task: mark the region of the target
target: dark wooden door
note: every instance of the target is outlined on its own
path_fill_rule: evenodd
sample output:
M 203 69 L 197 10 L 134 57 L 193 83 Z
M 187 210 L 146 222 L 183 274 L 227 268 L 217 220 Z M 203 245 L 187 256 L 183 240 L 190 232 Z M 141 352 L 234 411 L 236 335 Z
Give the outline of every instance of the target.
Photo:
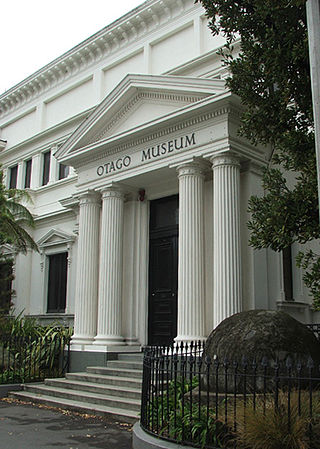
M 149 304 L 148 343 L 151 345 L 168 345 L 172 343 L 177 334 L 177 281 L 178 259 L 178 230 L 177 219 L 178 199 L 176 196 L 155 201 L 151 205 L 150 228 L 149 265 Z

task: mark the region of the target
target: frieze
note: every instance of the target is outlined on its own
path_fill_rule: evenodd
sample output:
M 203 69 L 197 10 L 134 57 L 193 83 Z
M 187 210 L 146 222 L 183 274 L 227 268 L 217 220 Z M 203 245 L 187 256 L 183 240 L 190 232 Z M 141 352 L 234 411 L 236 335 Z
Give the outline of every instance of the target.
M 96 173 L 99 177 L 115 173 L 127 169 L 131 166 L 138 166 L 155 159 L 162 158 L 167 156 L 173 153 L 185 150 L 196 145 L 196 134 L 194 131 L 193 133 L 171 139 L 140 150 L 130 156 L 129 155 L 105 162 L 97 167 Z
M 192 118 L 178 123 L 163 129 L 158 130 L 157 132 L 151 133 L 140 138 L 133 139 L 121 145 L 113 146 L 102 152 L 97 152 L 95 156 L 91 151 L 87 155 L 76 162 L 76 168 L 86 167 L 88 163 L 103 158 L 109 157 L 115 154 L 127 152 L 130 153 L 133 147 L 140 146 L 159 139 L 165 136 L 178 133 L 187 128 L 191 128 L 194 126 L 208 126 L 208 121 L 225 114 L 230 114 L 232 108 L 228 105 L 210 112 Z

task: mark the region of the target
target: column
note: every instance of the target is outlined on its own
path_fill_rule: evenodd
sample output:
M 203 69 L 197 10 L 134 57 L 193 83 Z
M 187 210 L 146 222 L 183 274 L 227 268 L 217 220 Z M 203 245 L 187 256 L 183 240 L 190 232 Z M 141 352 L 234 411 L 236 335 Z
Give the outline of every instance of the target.
M 179 181 L 179 234 L 178 271 L 178 321 L 176 342 L 203 340 L 205 335 L 204 310 L 204 191 L 204 178 L 205 174 L 203 165 L 195 162 L 183 165 L 177 168 Z
M 100 258 L 99 293 L 98 320 L 98 332 L 95 338 L 95 344 L 100 345 L 114 345 L 125 344 L 121 335 L 121 322 L 122 272 L 123 232 L 123 221 L 124 195 L 121 191 L 114 188 L 107 188 L 102 191 L 102 210 L 101 233 Z
M 75 328 L 72 340 L 72 344 L 91 344 L 96 334 L 97 326 L 98 283 L 99 244 L 100 199 L 99 195 L 90 191 L 80 196 L 79 207 L 79 234 L 78 245 L 77 266 L 75 316 Z
M 232 154 L 223 154 L 215 156 L 211 159 L 213 172 L 213 242 L 214 246 L 213 263 L 213 322 L 214 328 L 222 321 L 226 318 L 241 311 L 242 307 L 241 272 L 240 235 L 240 163 L 237 157 Z

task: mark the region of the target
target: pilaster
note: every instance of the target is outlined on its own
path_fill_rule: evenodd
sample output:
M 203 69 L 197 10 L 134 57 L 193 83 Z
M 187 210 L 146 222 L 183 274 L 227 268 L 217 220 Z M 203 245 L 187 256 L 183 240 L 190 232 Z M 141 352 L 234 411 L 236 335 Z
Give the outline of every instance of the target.
M 24 187 L 23 181 L 24 169 L 24 161 L 20 161 L 18 165 L 17 182 L 17 188 L 19 189 L 23 189 Z
M 41 156 L 40 154 L 36 154 L 36 155 L 32 157 L 32 162 L 31 181 L 31 189 L 35 189 L 39 187 L 40 183 L 40 170 Z

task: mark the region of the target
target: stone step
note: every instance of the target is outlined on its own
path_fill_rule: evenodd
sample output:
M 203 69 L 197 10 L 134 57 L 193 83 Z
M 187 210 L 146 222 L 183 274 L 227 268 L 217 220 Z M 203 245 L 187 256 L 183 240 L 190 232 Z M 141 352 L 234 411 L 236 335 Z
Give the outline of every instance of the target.
M 122 422 L 136 422 L 139 418 L 139 412 L 119 408 L 100 405 L 94 403 L 78 401 L 67 399 L 62 399 L 42 394 L 41 396 L 24 391 L 14 392 L 10 393 L 10 396 L 23 401 L 29 401 L 29 402 L 45 404 L 49 406 L 85 413 L 101 416 L 110 416 Z
M 135 389 L 127 387 L 119 388 L 119 386 L 105 385 L 97 383 L 81 381 L 74 381 L 67 379 L 45 379 L 45 385 L 54 388 L 63 388 L 73 390 L 89 392 L 96 393 L 103 395 L 110 396 L 115 396 L 129 398 L 140 400 L 141 396 L 141 388 Z
M 41 395 L 57 397 L 62 401 L 65 399 L 88 402 L 105 406 L 129 410 L 139 413 L 140 409 L 140 400 L 107 395 L 84 391 L 71 390 L 67 388 L 52 388 L 43 384 L 39 385 L 25 384 L 24 387 L 25 392 L 29 392 L 38 396 L 40 399 Z
M 140 370 L 130 369 L 126 369 L 102 367 L 87 367 L 86 371 L 89 373 L 99 374 L 103 375 L 116 376 L 132 378 L 142 378 L 142 369 Z
M 128 353 L 121 354 L 118 354 L 118 360 L 121 361 L 137 361 L 142 362 L 143 360 L 143 353 L 139 352 L 139 353 L 126 354 Z
M 71 380 L 76 380 L 86 382 L 90 382 L 107 385 L 112 385 L 117 386 L 120 388 L 127 388 L 125 387 L 141 389 L 142 385 L 142 376 L 139 378 L 132 378 L 117 376 L 110 376 L 84 372 L 82 373 L 66 373 L 66 379 Z
M 107 362 L 107 368 L 114 368 L 128 370 L 132 370 L 130 369 L 137 370 L 142 370 L 143 368 L 143 366 L 142 361 L 138 361 L 122 360 L 112 360 Z

